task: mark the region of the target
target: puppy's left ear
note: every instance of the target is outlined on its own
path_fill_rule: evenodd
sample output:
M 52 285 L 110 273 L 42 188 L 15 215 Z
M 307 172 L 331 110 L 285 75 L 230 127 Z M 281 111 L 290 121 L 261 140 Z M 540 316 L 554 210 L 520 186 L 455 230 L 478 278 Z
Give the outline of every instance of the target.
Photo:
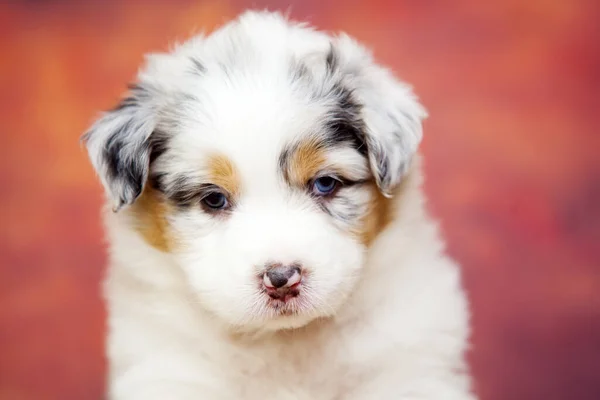
M 113 204 L 113 211 L 118 211 L 122 206 L 133 203 L 141 193 L 148 176 L 151 150 L 152 146 L 151 137 L 156 125 L 155 120 L 156 116 L 150 104 L 151 94 L 147 86 L 134 86 L 128 95 L 114 108 L 101 116 L 82 137 L 82 142 L 86 145 L 90 159 Z
M 367 147 L 370 166 L 378 186 L 383 194 L 389 197 L 409 168 L 413 156 L 416 152 L 422 138 L 422 122 L 427 116 L 427 112 L 413 93 L 411 88 L 394 77 L 392 73 L 375 63 L 369 51 L 348 36 L 340 34 L 332 44 L 331 53 L 328 57 L 328 64 L 339 62 L 339 65 L 332 67 L 339 69 L 342 75 L 342 84 L 352 91 L 353 98 L 361 105 L 364 128 L 363 138 Z

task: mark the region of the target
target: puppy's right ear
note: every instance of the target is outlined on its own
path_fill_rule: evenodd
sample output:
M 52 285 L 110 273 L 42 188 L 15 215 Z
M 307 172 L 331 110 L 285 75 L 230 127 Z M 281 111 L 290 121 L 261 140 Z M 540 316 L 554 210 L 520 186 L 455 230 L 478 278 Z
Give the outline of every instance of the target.
M 112 201 L 114 212 L 118 211 L 122 206 L 131 204 L 138 198 L 142 191 L 148 176 L 151 150 L 151 137 L 156 125 L 156 112 L 150 104 L 152 94 L 149 87 L 141 85 L 131 86 L 129 95 L 120 101 L 116 107 L 101 116 L 82 137 L 93 165 L 104 187 Z

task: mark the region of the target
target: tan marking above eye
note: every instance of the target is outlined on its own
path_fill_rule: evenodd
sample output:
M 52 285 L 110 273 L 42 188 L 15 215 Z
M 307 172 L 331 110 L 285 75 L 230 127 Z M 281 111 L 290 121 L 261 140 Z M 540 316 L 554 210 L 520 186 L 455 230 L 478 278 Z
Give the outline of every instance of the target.
M 326 162 L 326 157 L 325 150 L 318 140 L 314 139 L 308 139 L 301 142 L 294 148 L 289 156 L 289 160 L 287 164 L 285 174 L 290 184 L 297 186 L 304 186 L 317 174 Z
M 234 165 L 229 158 L 221 154 L 215 154 L 208 158 L 207 163 L 208 179 L 210 183 L 220 187 L 233 196 L 239 195 L 240 189 L 240 178 Z

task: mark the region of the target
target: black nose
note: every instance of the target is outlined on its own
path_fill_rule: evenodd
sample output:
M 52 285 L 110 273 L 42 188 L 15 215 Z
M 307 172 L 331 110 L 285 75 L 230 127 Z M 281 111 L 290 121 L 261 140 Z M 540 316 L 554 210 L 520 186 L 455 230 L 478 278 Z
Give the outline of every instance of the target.
M 267 279 L 265 279 L 265 284 L 272 287 L 277 288 L 281 288 L 285 286 L 291 286 L 299 282 L 300 278 L 301 270 L 299 266 L 295 265 L 278 265 L 271 268 L 267 271 L 265 275 Z

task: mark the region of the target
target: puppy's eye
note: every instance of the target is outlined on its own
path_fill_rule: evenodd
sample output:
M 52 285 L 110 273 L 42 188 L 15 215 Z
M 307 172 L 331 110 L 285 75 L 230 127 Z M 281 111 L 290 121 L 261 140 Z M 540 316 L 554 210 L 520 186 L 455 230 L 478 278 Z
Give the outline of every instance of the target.
M 221 210 L 227 207 L 229 203 L 226 196 L 222 193 L 218 192 L 212 192 L 204 197 L 201 201 L 205 205 L 209 208 L 213 210 Z
M 332 194 L 338 187 L 340 183 L 338 180 L 333 177 L 329 176 L 324 176 L 314 180 L 312 186 L 312 194 L 319 196 L 327 196 Z

